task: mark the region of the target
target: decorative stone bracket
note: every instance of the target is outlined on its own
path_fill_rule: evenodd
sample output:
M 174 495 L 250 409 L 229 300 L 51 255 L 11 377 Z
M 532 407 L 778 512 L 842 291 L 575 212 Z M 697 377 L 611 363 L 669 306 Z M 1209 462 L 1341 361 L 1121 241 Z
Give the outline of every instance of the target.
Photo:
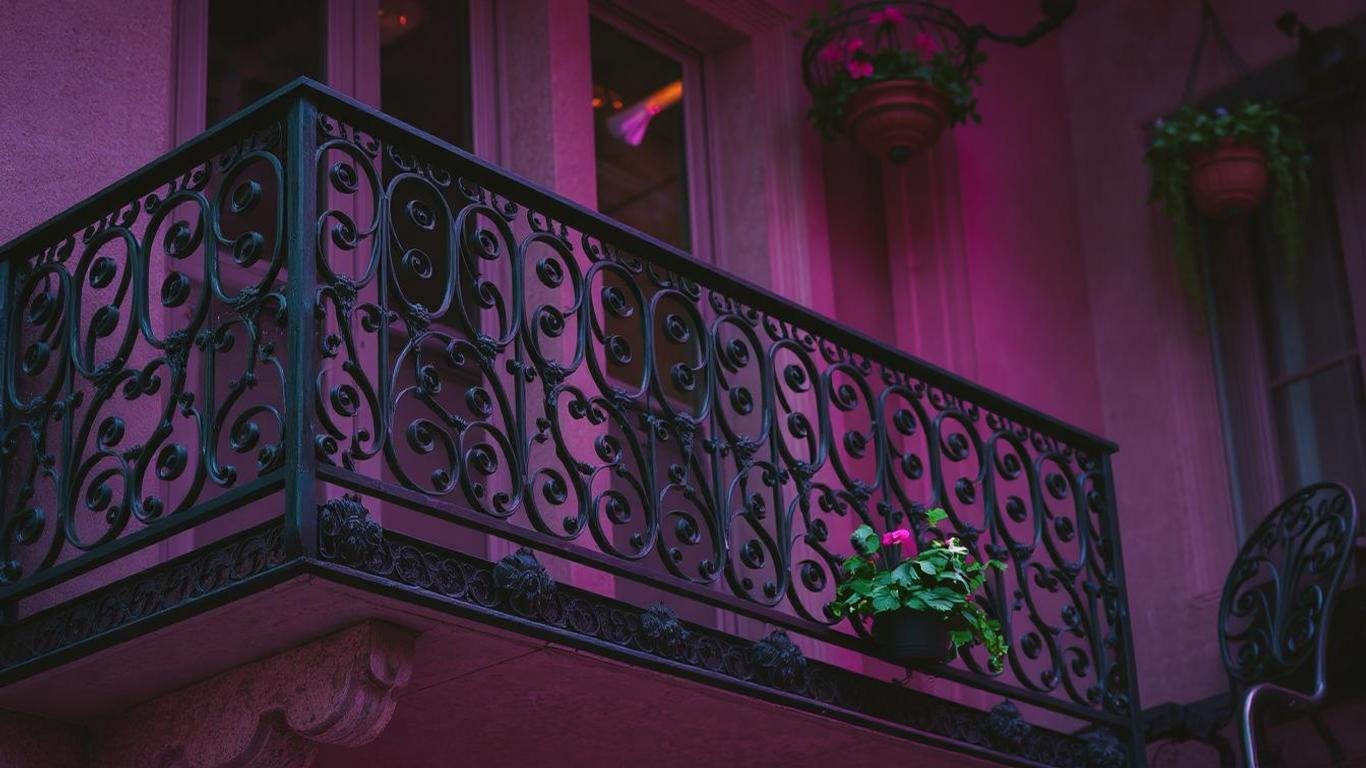
M 308 768 L 322 743 L 356 747 L 375 739 L 389 722 L 396 705 L 395 695 L 412 677 L 413 633 L 385 623 L 367 622 L 258 662 L 238 667 L 203 682 L 144 703 L 92 730 L 93 768 Z

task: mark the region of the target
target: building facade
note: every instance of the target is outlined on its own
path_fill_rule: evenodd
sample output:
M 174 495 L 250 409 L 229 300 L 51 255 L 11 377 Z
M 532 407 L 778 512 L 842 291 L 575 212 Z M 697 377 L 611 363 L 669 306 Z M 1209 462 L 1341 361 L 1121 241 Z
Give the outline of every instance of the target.
M 1296 76 L 1302 44 L 1273 25 L 1283 6 L 1266 0 L 1212 3 L 1239 62 L 1191 58 L 1203 33 L 1199 2 L 1093 0 L 1026 47 L 984 41 L 977 123 L 952 127 L 931 150 L 894 164 L 812 129 L 802 67 L 807 18 L 825 2 L 681 0 L 0 1 L 0 213 L 6 370 L 0 664 L 0 765 L 17 768 L 415 765 L 815 765 L 828 760 L 911 759 L 930 765 L 1215 765 L 1205 747 L 1147 745 L 1144 708 L 1211 697 L 1229 689 L 1216 622 L 1226 577 L 1241 543 L 1282 497 L 1320 480 L 1366 494 L 1366 412 L 1358 339 L 1366 338 L 1366 101 L 1360 90 L 1319 94 Z M 1311 141 L 1315 200 L 1298 278 L 1276 274 L 1259 221 L 1205 231 L 1205 291 L 1183 289 L 1161 213 L 1147 203 L 1146 127 L 1176 106 L 1189 80 L 1206 103 L 1253 96 L 1297 104 Z M 956 532 L 1008 567 L 987 590 L 1013 644 L 1006 671 L 993 674 L 978 655 L 910 674 L 878 657 L 865 633 L 825 614 L 849 532 L 863 519 L 896 527 L 922 505 L 949 507 Z M 1019 35 L 1046 17 L 1034 2 L 964 0 L 947 4 L 968 23 Z M 1312 0 L 1294 8 L 1305 26 L 1360 32 L 1364 9 L 1350 0 Z M 1325 716 L 1351 752 L 1351 701 Z M 1294 765 L 1330 764 L 1312 737 Z

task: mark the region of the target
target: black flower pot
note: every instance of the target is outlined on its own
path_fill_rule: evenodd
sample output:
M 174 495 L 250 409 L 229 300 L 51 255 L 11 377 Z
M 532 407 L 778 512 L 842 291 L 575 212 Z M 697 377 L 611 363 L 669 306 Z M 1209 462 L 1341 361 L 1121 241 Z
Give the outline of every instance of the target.
M 953 650 L 947 623 L 937 614 L 903 608 L 895 611 L 875 614 L 872 627 L 872 635 L 882 651 L 888 658 L 903 663 L 942 663 L 951 659 Z

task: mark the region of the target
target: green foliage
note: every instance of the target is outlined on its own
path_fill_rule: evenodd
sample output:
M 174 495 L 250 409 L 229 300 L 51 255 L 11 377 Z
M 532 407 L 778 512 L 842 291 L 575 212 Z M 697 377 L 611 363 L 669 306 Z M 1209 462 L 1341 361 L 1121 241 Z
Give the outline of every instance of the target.
M 981 122 L 974 88 L 982 83 L 975 73 L 978 66 L 985 61 L 984 53 L 974 52 L 969 66 L 963 67 L 951 49 L 941 49 L 936 41 L 932 46 L 918 43 L 932 39 L 924 33 L 912 36 L 909 22 L 887 22 L 878 26 L 874 39 L 870 43 L 844 53 L 839 63 L 833 63 L 834 74 L 813 91 L 813 105 L 808 114 L 809 119 L 827 141 L 841 133 L 847 103 L 854 94 L 866 86 L 881 82 L 906 79 L 924 81 L 936 87 L 943 95 L 948 105 L 947 115 L 951 123 Z M 834 28 L 836 18 L 842 13 L 842 5 L 835 1 L 825 15 L 815 14 L 807 26 L 813 38 L 831 40 L 827 45 L 838 47 L 858 38 L 846 38 Z M 860 65 L 871 66 L 871 70 L 863 69 L 857 77 L 849 70 Z
M 1250 142 L 1261 148 L 1266 155 L 1270 190 L 1270 224 L 1277 238 L 1287 279 L 1292 279 L 1303 249 L 1303 213 L 1307 202 L 1309 158 L 1295 118 L 1266 103 L 1248 101 L 1233 110 L 1220 109 L 1210 114 L 1187 106 L 1168 117 L 1154 122 L 1145 159 L 1151 170 L 1150 200 L 1159 201 L 1173 226 L 1174 250 L 1182 280 L 1193 294 L 1199 295 L 1198 242 L 1195 213 L 1190 193 L 1190 156 L 1193 152 L 1212 149 L 1223 139 Z
M 850 540 L 856 554 L 844 561 L 841 569 L 843 578 L 837 587 L 836 598 L 828 607 L 832 616 L 858 618 L 905 608 L 939 615 L 949 626 L 951 640 L 955 648 L 981 643 L 989 653 L 991 668 L 999 671 L 1008 650 L 998 621 L 990 617 L 974 596 L 985 583 L 988 567 L 1004 570 L 1004 564 L 993 559 L 983 563 L 969 559 L 969 550 L 953 538 L 943 541 L 932 541 L 916 555 L 893 564 L 883 552 L 881 536 L 865 524 L 853 533 Z M 946 518 L 943 509 L 932 509 L 926 514 L 932 526 Z

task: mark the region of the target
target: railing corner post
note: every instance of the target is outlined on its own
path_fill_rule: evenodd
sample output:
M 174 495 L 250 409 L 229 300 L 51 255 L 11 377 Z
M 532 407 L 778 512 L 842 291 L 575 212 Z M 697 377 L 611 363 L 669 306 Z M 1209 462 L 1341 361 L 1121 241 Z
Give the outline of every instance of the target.
M 1128 593 L 1122 554 L 1120 524 L 1111 451 L 1102 450 L 1100 459 L 1103 479 L 1106 510 L 1105 520 L 1111 548 L 1110 564 L 1119 593 L 1121 616 L 1120 638 L 1124 651 L 1121 661 L 1124 665 L 1128 690 L 1130 723 L 1128 746 L 1130 755 L 1129 768 L 1147 768 L 1146 745 L 1142 710 L 1139 697 L 1139 688 Z
M 312 422 L 313 394 L 318 367 L 315 338 L 316 268 L 314 235 L 318 201 L 316 165 L 317 109 L 308 92 L 291 97 L 287 112 L 285 189 L 286 193 L 285 210 L 288 338 L 284 396 L 286 455 L 285 494 L 285 547 L 288 556 L 311 558 L 316 554 L 317 542 L 316 530 L 317 510 L 315 487 L 316 456 L 314 451 Z
M 14 309 L 11 288 L 11 272 L 9 259 L 0 259 L 0 434 L 8 431 L 10 414 L 8 408 L 11 375 L 13 366 L 17 364 L 10 346 L 11 325 Z M 0 629 L 14 622 L 15 607 L 18 602 L 17 598 L 12 600 L 0 600 Z M 7 467 L 0 466 L 0 500 L 9 498 L 9 479 Z M 6 530 L 7 517 L 11 512 L 4 504 L 0 504 L 0 530 Z

